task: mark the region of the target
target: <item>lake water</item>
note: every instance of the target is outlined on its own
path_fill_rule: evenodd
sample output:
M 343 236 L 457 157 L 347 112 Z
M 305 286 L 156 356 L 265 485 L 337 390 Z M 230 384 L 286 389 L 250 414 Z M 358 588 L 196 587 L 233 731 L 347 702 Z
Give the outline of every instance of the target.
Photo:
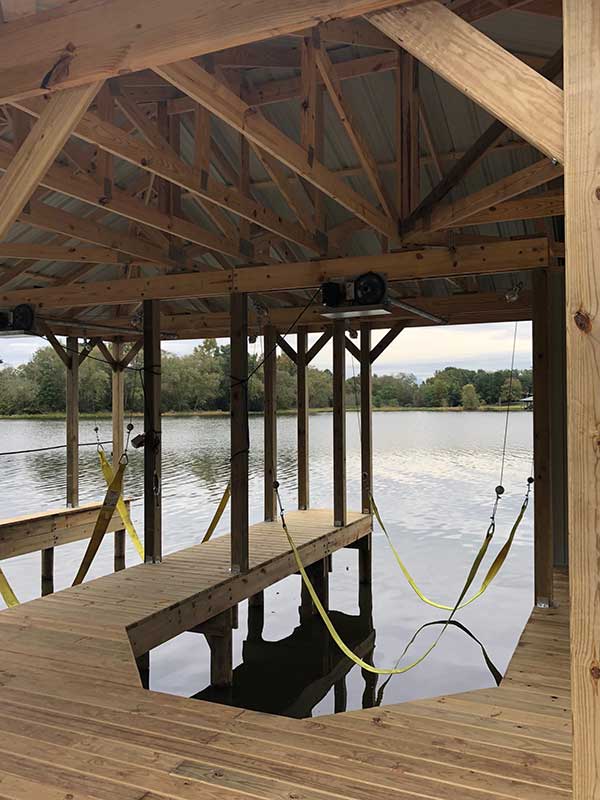
M 393 540 L 424 593 L 439 602 L 453 604 L 485 533 L 499 476 L 505 418 L 499 413 L 374 412 L 374 494 Z M 235 703 L 297 715 L 287 688 L 313 682 L 307 675 L 327 646 L 318 623 L 297 632 L 300 578 L 293 575 L 265 592 L 264 630 L 258 642 L 247 643 L 247 604 L 240 605 L 240 627 L 235 633 L 235 663 L 245 667 L 236 671 Z M 163 419 L 163 533 L 165 554 L 200 541 L 228 479 L 229 422 L 227 418 L 168 418 Z M 533 603 L 533 507 L 531 503 L 507 562 L 487 593 L 457 616 L 483 643 L 501 672 L 508 663 Z M 373 542 L 373 624 L 375 635 L 374 663 L 381 667 L 392 667 L 407 641 L 421 624 L 444 616 L 420 601 L 405 581 L 380 530 L 376 530 Z M 393 677 L 385 689 L 383 704 L 493 685 L 478 646 L 457 629 L 449 629 L 427 660 L 409 673 Z M 4 457 L 0 463 L 0 518 L 60 507 L 65 497 L 65 450 Z M 189 696 L 207 692 L 209 669 L 208 647 L 203 637 L 189 632 L 154 650 L 151 657 L 151 689 Z M 510 417 L 505 477 L 506 493 L 500 504 L 496 537 L 485 563 L 489 565 L 507 536 L 520 507 L 531 467 L 532 414 L 514 411 Z M 330 607 L 336 610 L 349 638 L 364 639 L 365 619 L 359 616 L 356 550 L 343 550 L 334 555 L 330 586 Z M 332 507 L 332 414 L 315 414 L 310 417 L 311 453 L 311 506 Z M 0 448 L 2 452 L 64 443 L 65 434 L 63 421 L 0 421 Z M 324 681 L 300 714 L 331 714 L 336 706 L 354 709 L 372 701 L 373 684 L 365 694 L 365 680 L 356 666 L 346 676 L 347 699 L 340 681 L 335 689 Z M 278 418 L 279 472 L 283 502 L 288 509 L 296 507 L 296 419 L 292 415 Z M 37 597 L 40 583 L 40 555 L 34 554 L 3 562 L 2 566 L 20 601 Z M 262 417 L 250 419 L 250 497 L 252 522 L 262 518 Z M 348 412 L 348 508 L 360 510 L 360 456 L 357 414 Z M 81 448 L 80 502 L 99 501 L 104 493 L 95 447 Z M 57 549 L 55 560 L 56 588 L 63 588 L 71 583 L 86 545 L 83 541 Z M 126 491 L 133 498 L 132 517 L 141 534 L 143 453 L 132 451 Z M 107 537 L 90 572 L 95 576 L 112 571 L 112 537 Z M 410 649 L 418 656 L 440 629 L 429 628 Z M 81 421 L 80 441 L 94 441 L 94 422 Z M 100 438 L 110 439 L 110 421 L 100 421 Z M 128 542 L 127 564 L 138 563 L 136 553 Z M 270 664 L 270 670 L 251 669 L 256 658 Z M 142 421 L 134 418 L 135 433 L 141 432 Z M 218 530 L 228 529 L 227 512 Z M 274 690 L 273 675 L 279 675 L 280 685 Z

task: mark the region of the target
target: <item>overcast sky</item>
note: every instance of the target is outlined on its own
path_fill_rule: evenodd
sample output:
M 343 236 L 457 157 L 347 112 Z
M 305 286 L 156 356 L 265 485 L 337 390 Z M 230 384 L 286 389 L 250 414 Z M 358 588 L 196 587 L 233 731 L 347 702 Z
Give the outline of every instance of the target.
M 375 371 L 381 373 L 413 372 L 420 382 L 444 366 L 454 366 L 473 369 L 480 368 L 489 370 L 506 369 L 510 367 L 514 329 L 514 323 L 494 323 L 496 324 L 451 326 L 405 329 L 376 362 Z M 16 365 L 27 361 L 35 350 L 45 344 L 43 340 L 32 337 L 0 337 L 0 358 L 5 364 Z M 516 357 L 515 364 L 517 368 L 528 368 L 532 365 L 531 346 L 531 326 L 529 322 L 521 322 L 518 326 Z M 184 355 L 192 351 L 197 342 L 196 340 L 177 342 L 163 342 L 163 350 Z M 331 368 L 331 347 L 325 347 L 313 363 L 320 368 Z M 262 340 L 250 346 L 251 352 L 262 353 Z M 352 358 L 348 357 L 347 372 L 352 375 Z M 375 343 L 383 334 L 376 331 L 372 336 Z M 290 340 L 293 345 L 295 337 L 290 336 Z

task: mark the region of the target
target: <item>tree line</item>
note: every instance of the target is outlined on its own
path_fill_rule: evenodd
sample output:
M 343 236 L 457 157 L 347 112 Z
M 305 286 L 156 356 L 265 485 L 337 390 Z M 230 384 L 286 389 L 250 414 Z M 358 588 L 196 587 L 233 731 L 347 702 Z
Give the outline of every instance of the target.
M 460 407 L 471 409 L 518 400 L 532 392 L 532 370 L 515 371 L 511 379 L 509 370 L 491 372 L 447 367 L 420 384 L 413 374 L 373 375 L 373 403 L 375 408 L 414 407 Z M 215 340 L 205 340 L 188 355 L 180 356 L 162 352 L 162 411 L 176 413 L 228 411 L 230 386 L 230 345 L 218 345 Z M 0 415 L 18 415 L 60 413 L 65 410 L 66 371 L 64 365 L 50 346 L 38 350 L 28 362 L 20 366 L 0 368 Z M 108 411 L 111 407 L 111 370 L 95 350 L 81 365 L 79 377 L 80 389 L 80 412 L 89 414 Z M 284 354 L 277 358 L 277 402 L 279 410 L 290 410 L 296 407 L 296 367 Z M 311 408 L 330 408 L 332 404 L 332 372 L 309 366 L 308 375 L 309 400 Z M 141 356 L 136 356 L 125 375 L 125 404 L 128 411 L 143 412 L 143 377 Z M 263 408 L 263 371 L 260 365 L 261 355 L 253 354 L 249 359 L 248 403 L 250 411 L 260 412 Z M 349 405 L 358 405 L 360 397 L 358 366 L 356 375 L 346 380 L 346 398 Z

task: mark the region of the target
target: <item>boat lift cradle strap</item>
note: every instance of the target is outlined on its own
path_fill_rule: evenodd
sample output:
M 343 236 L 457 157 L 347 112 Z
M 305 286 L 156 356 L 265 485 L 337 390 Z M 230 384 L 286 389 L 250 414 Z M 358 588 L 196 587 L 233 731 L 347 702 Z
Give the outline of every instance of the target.
M 210 540 L 226 508 L 231 495 L 231 483 L 228 482 L 218 506 L 205 534 L 201 543 L 205 543 Z
M 279 485 L 275 480 L 274 485 L 280 510 L 281 523 L 304 583 L 316 608 L 332 638 L 341 651 L 351 660 L 364 670 L 371 673 L 389 676 L 406 673 L 422 663 L 437 645 L 448 628 L 453 625 L 461 629 L 466 630 L 460 623 L 455 622 L 453 618 L 475 578 L 485 553 L 483 546 L 475 558 L 456 604 L 452 609 L 448 619 L 441 621 L 429 622 L 419 628 L 405 647 L 397 661 L 395 667 L 382 669 L 370 664 L 359 657 L 347 646 L 338 633 L 322 603 L 307 574 L 298 550 L 286 524 L 284 511 L 278 489 Z M 398 665 L 423 629 L 433 625 L 441 625 L 442 629 L 431 645 L 414 661 L 401 667 Z M 498 685 L 502 676 L 489 657 L 482 643 L 470 632 L 466 631 L 481 647 L 486 663 Z
M 0 593 L 7 607 L 13 607 L 19 605 L 19 602 L 2 570 L 0 568 Z
M 420 589 L 412 576 L 403 562 L 387 530 L 373 496 L 370 496 L 371 509 L 383 532 L 398 564 L 407 581 L 413 590 L 422 601 L 431 606 L 439 609 L 448 611 L 459 610 L 469 605 L 483 595 L 502 567 L 510 551 L 514 539 L 528 506 L 532 482 L 528 479 L 528 486 L 526 494 L 515 522 L 505 543 L 489 568 L 478 591 L 471 597 L 463 602 L 456 608 L 436 602 L 428 598 Z M 495 520 L 493 516 L 487 531 L 478 556 L 484 557 L 494 536 L 495 530 Z
M 121 493 L 116 508 L 123 522 L 123 524 L 140 558 L 144 561 L 144 548 L 141 542 L 133 524 L 126 504 Z M 108 488 L 114 477 L 114 473 L 103 448 L 99 446 L 98 451 L 101 468 Z
M 127 457 L 125 453 L 119 461 L 119 465 L 108 488 L 93 531 L 82 561 L 72 586 L 79 585 L 83 581 L 102 542 L 110 522 L 113 516 L 122 493 L 124 473 L 127 465 Z

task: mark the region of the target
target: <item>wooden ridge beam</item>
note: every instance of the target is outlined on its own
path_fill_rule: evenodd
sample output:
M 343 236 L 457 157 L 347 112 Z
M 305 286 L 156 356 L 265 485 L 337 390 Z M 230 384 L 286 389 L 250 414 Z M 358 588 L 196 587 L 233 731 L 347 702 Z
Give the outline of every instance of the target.
M 236 187 L 227 187 L 205 173 L 197 174 L 192 167 L 185 162 L 155 130 L 151 132 L 149 123 L 144 125 L 143 134 L 145 141 L 133 138 L 122 128 L 102 120 L 95 114 L 87 113 L 75 130 L 74 135 L 111 153 L 128 162 L 186 190 L 202 199 L 218 205 L 285 238 L 317 252 L 317 248 L 312 239 L 299 225 L 289 222 L 252 199 L 245 196 Z M 226 255 L 243 257 L 247 254 L 241 252 L 239 241 L 232 241 L 206 230 L 206 247 Z M 35 115 L 41 114 L 46 101 L 42 98 L 24 101 L 17 105 L 21 109 Z M 142 121 L 138 118 L 138 124 L 142 126 Z
M 40 289 L 26 289 L 0 293 L 0 306 L 11 307 L 21 303 L 30 303 L 41 308 L 82 307 L 109 304 L 119 305 L 138 302 L 144 299 L 176 299 L 226 296 L 233 292 L 269 292 L 319 287 L 326 280 L 354 277 L 373 269 L 383 273 L 389 281 L 519 271 L 547 266 L 549 262 L 549 247 L 547 238 L 502 241 L 491 244 L 463 245 L 452 249 L 443 247 L 420 250 L 409 250 L 387 254 L 295 263 L 291 269 L 280 266 L 234 268 L 230 270 L 171 274 L 157 277 L 90 283 Z
M 306 154 L 303 148 L 270 123 L 257 109 L 250 108 L 239 96 L 192 60 L 157 68 L 158 73 L 194 100 L 210 110 L 214 114 L 306 180 L 377 230 L 394 239 L 397 235 L 396 228 L 387 217 L 376 209 L 317 159 Z
M 564 160 L 564 115 L 562 90 L 435 0 L 429 0 L 421 4 L 405 6 L 372 14 L 367 17 L 371 23 L 435 72 L 541 151 L 562 164 Z
M 155 0 L 106 0 L 100 4 L 77 0 L 31 17 L 25 22 L 8 22 L 0 28 L 0 104 L 11 100 L 118 76 L 143 69 L 290 33 L 338 18 L 350 18 L 398 3 L 398 0 L 309 0 L 300 4 L 295 0 L 281 0 L 267 4 L 254 0 L 244 0 L 230 5 L 209 4 L 199 13 L 197 0 L 178 0 L 176 4 Z
M 40 117 L 27 136 L 14 157 L 7 166 L 6 171 L 0 182 L 0 241 L 4 238 L 37 187 L 41 178 L 60 152 L 72 131 L 100 88 L 101 83 L 95 82 L 88 85 L 74 89 L 50 100 Z

